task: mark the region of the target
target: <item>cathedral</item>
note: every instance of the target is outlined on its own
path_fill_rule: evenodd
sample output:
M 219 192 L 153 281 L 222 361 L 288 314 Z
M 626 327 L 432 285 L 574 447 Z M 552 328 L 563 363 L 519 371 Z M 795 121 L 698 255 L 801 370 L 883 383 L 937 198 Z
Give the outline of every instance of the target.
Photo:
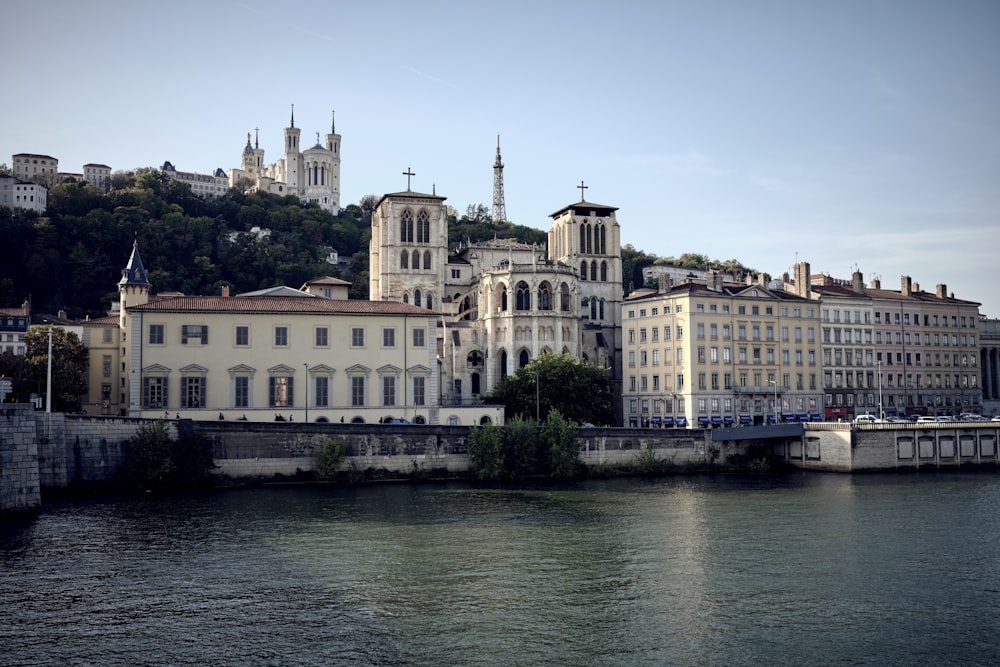
M 437 362 L 441 378 L 442 402 L 457 405 L 476 402 L 482 394 L 489 393 L 500 380 L 544 353 L 565 353 L 610 370 L 613 392 L 621 394 L 621 307 L 623 298 L 620 229 L 615 214 L 617 208 L 585 201 L 584 197 L 553 212 L 546 247 L 505 240 L 472 243 L 450 250 L 444 197 L 408 190 L 382 196 L 373 214 L 370 247 L 370 299 L 404 302 L 439 313 Z
M 295 195 L 304 203 L 314 203 L 335 215 L 340 212 L 340 149 L 341 137 L 335 132 L 335 124 L 332 119 L 330 132 L 325 135 L 325 143 L 321 143 L 319 131 L 316 135 L 316 144 L 304 150 L 300 147 L 301 130 L 295 127 L 294 110 L 293 105 L 289 128 L 284 129 L 284 157 L 269 165 L 265 165 L 264 150 L 259 147 L 259 137 L 253 137 L 253 143 L 249 132 L 243 152 L 241 166 L 228 171 L 229 187 L 235 187 L 241 180 L 247 180 L 252 184 L 250 189 L 280 196 Z

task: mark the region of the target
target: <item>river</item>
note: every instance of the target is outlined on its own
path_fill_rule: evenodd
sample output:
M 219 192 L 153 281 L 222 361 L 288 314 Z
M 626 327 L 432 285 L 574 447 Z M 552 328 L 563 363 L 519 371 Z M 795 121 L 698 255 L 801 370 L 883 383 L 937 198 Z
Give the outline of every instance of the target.
M 829 474 L 703 475 L 531 485 L 502 488 L 441 484 L 242 489 L 179 497 L 46 499 L 40 516 L 0 522 L 0 665 L 490 665 L 1000 665 L 1000 474 L 966 472 L 850 476 Z

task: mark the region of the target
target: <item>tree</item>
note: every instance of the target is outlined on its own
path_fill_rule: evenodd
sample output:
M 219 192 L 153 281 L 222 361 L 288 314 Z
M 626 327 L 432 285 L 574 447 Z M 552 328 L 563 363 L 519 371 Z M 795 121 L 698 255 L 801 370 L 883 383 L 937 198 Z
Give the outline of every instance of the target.
M 88 353 L 76 334 L 58 327 L 46 326 L 34 326 L 25 334 L 26 354 L 29 367 L 29 377 L 21 380 L 27 382 L 27 387 L 21 387 L 19 393 L 42 393 L 46 391 L 48 364 L 48 331 L 52 330 L 52 410 L 68 412 L 80 410 L 81 397 L 87 392 Z
M 503 474 L 503 429 L 491 422 L 472 428 L 469 435 L 468 454 L 473 465 L 477 478 L 481 480 L 499 480 Z
M 134 437 L 129 441 L 122 466 L 119 472 L 119 481 L 127 488 L 135 490 L 158 490 L 198 488 L 209 484 L 214 464 L 211 441 L 198 433 L 191 423 L 181 422 L 178 426 L 178 438 L 172 441 L 165 421 L 157 420 L 142 425 Z
M 334 478 L 344 458 L 346 450 L 346 443 L 340 440 L 334 440 L 326 437 L 322 442 L 314 457 L 317 474 L 321 479 L 328 480 Z
M 580 474 L 582 467 L 579 451 L 576 428 L 561 415 L 558 410 L 553 409 L 549 414 L 541 432 L 541 438 L 548 451 L 548 464 L 550 476 L 557 478 L 571 478 Z
M 594 366 L 569 355 L 544 354 L 510 375 L 504 378 L 485 399 L 492 403 L 501 403 L 505 405 L 505 416 L 509 420 L 518 415 L 527 419 L 544 421 L 551 410 L 557 410 L 566 419 L 577 423 L 588 422 L 604 424 L 609 422 L 612 414 L 611 381 L 607 369 Z

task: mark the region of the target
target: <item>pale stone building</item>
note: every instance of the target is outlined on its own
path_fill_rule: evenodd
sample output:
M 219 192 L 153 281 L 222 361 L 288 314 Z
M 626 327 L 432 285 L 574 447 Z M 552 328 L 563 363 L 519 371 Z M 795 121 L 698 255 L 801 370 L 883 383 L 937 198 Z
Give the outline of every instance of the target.
M 220 168 L 210 175 L 193 172 L 178 171 L 172 163 L 167 160 L 161 168 L 161 172 L 173 180 L 185 183 L 191 188 L 193 194 L 201 198 L 210 200 L 220 198 L 229 190 L 229 180 L 227 174 Z
M 13 175 L 18 179 L 31 182 L 50 187 L 58 182 L 58 158 L 42 154 L 20 153 L 12 155 L 12 165 Z
M 565 353 L 610 370 L 614 392 L 620 391 L 621 320 L 622 282 L 619 227 L 614 208 L 581 200 L 553 212 L 547 248 L 500 240 L 471 244 L 449 251 L 445 197 L 408 190 L 383 196 L 374 210 L 370 248 L 370 294 L 372 299 L 401 302 L 428 309 L 438 319 L 438 364 L 442 378 L 443 402 L 453 405 L 475 404 L 504 377 L 544 353 Z
M 251 189 L 281 196 L 295 195 L 304 203 L 314 203 L 336 215 L 340 210 L 340 198 L 341 136 L 335 132 L 335 123 L 331 121 L 331 129 L 320 142 L 320 132 L 316 132 L 316 144 L 304 150 L 300 145 L 301 129 L 295 127 L 294 110 L 293 106 L 290 124 L 284 131 L 284 156 L 270 165 L 265 163 L 264 150 L 259 146 L 259 136 L 251 144 L 251 134 L 247 133 L 247 142 L 244 148 L 240 167 L 231 169 L 228 174 L 229 186 L 234 187 L 243 182 L 251 183 Z
M 46 209 L 48 192 L 46 187 L 38 183 L 26 181 L 16 177 L 0 175 L 0 206 L 12 209 L 27 210 L 39 213 L 44 213 Z
M 88 323 L 92 367 L 91 394 L 87 403 L 99 412 L 115 410 L 115 396 L 106 397 L 106 384 L 116 388 L 119 410 L 132 416 L 161 417 L 165 415 L 201 419 L 234 419 L 374 423 L 389 419 L 405 419 L 415 423 L 472 425 L 492 421 L 502 424 L 502 406 L 458 406 L 441 404 L 435 333 L 438 316 L 430 310 L 403 303 L 347 299 L 348 283 L 330 276 L 305 283 L 302 289 L 279 287 L 231 296 L 225 288 L 221 296 L 150 295 L 150 285 L 136 244 L 119 283 L 120 303 L 116 354 L 107 349 L 104 330 L 111 322 L 96 320 Z M 102 374 L 109 361 L 112 373 L 109 384 Z

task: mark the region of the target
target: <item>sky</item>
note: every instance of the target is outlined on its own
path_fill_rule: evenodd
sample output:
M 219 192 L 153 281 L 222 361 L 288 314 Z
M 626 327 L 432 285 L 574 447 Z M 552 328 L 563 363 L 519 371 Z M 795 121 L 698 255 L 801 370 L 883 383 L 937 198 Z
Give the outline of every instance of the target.
M 588 201 L 617 207 L 622 243 L 661 257 L 698 253 L 779 275 L 808 260 L 813 271 L 848 279 L 854 269 L 894 290 L 906 274 L 930 293 L 941 283 L 958 298 L 980 302 L 982 314 L 1000 318 L 1000 47 L 1000 2 L 992 0 L 689 1 L 366 1 L 180 0 L 162 3 L 104 0 L 88 3 L 51 1 L 8 3 L 0 27 L 6 58 L 0 74 L 0 163 L 21 152 L 53 155 L 63 171 L 79 171 L 85 162 L 105 163 L 117 171 L 172 162 L 178 170 L 208 173 L 239 166 L 247 133 L 257 128 L 267 164 L 279 159 L 292 104 L 304 142 L 329 131 L 333 110 L 342 140 L 341 205 L 406 188 L 405 170 L 413 170 L 412 189 L 442 195 L 460 213 L 476 203 L 491 206 L 497 136 L 503 156 L 506 216 L 517 224 L 548 230 L 552 213 L 579 199 L 582 180 Z

